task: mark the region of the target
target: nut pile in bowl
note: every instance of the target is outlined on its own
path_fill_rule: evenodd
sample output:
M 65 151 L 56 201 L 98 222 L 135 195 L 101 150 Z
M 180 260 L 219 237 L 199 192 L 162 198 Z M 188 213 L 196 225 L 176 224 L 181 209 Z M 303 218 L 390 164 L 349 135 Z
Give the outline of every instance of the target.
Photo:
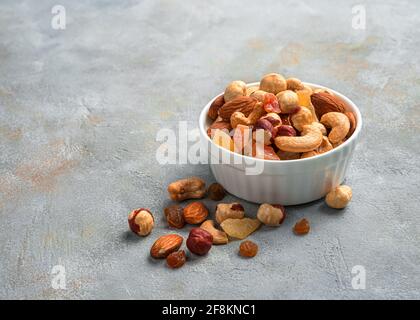
M 188 260 L 191 254 L 198 256 L 204 256 L 208 254 L 213 246 L 224 245 L 238 240 L 242 240 L 236 253 L 245 258 L 254 258 L 260 250 L 256 243 L 245 239 L 262 227 L 273 228 L 281 226 L 286 219 L 294 219 L 287 216 L 285 207 L 279 204 L 272 204 L 264 203 L 260 205 L 254 217 L 249 216 L 242 205 L 236 202 L 230 203 L 217 203 L 215 212 L 210 212 L 204 203 L 198 200 L 205 197 L 215 201 L 221 201 L 227 193 L 221 184 L 213 183 L 207 189 L 205 182 L 196 176 L 172 182 L 168 187 L 169 198 L 176 202 L 166 207 L 163 211 L 168 227 L 177 230 L 177 234 L 172 231 L 157 238 L 151 247 L 150 254 L 154 259 L 166 259 L 166 263 L 169 268 L 176 269 L 182 267 Z M 131 230 L 139 236 L 146 237 L 151 233 L 155 225 L 155 218 L 151 211 L 145 208 L 140 208 L 132 211 L 128 217 L 128 223 Z M 352 198 L 352 191 L 350 187 L 342 185 L 330 191 L 327 195 L 325 201 L 330 208 L 340 209 L 345 208 Z M 304 218 L 297 221 L 293 228 L 294 235 L 301 236 L 308 234 L 310 230 L 310 222 Z M 188 251 L 181 249 L 185 238 L 178 233 L 187 225 L 193 225 L 185 242 Z M 181 201 L 193 200 L 186 205 L 182 205 Z
M 280 74 L 272 73 L 264 76 L 258 86 L 248 86 L 242 81 L 233 81 L 226 88 L 223 94 L 216 98 L 212 103 L 208 111 L 208 116 L 213 122 L 208 128 L 207 133 L 214 143 L 231 151 L 241 154 L 269 160 L 296 160 L 315 156 L 329 151 L 346 141 L 353 133 L 356 127 L 356 117 L 352 112 L 346 111 L 345 103 L 328 89 L 314 89 L 295 78 L 286 79 Z

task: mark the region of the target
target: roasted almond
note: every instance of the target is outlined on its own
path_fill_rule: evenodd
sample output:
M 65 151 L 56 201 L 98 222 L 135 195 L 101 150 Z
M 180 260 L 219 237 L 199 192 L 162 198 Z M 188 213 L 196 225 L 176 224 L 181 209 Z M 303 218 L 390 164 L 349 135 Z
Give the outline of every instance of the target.
M 150 253 L 153 258 L 166 258 L 169 254 L 178 250 L 181 246 L 183 241 L 183 237 L 179 235 L 175 234 L 168 234 L 158 238 L 152 246 L 150 250 Z
M 337 97 L 327 92 L 319 92 L 311 95 L 311 101 L 315 109 L 316 114 L 319 119 L 321 118 L 323 114 L 331 112 L 338 112 L 345 113 L 345 107 L 344 102 Z
M 226 103 L 219 109 L 218 113 L 221 118 L 226 121 L 230 121 L 230 118 L 233 113 L 237 111 L 242 112 L 246 117 L 251 113 L 255 106 L 257 102 L 256 98 L 245 96 L 241 96 L 239 97 L 238 97 L 233 100 Z
M 224 96 L 222 95 L 218 97 L 212 102 L 212 103 L 208 111 L 208 117 L 213 120 L 216 120 L 218 116 L 218 112 L 221 107 L 225 104 Z

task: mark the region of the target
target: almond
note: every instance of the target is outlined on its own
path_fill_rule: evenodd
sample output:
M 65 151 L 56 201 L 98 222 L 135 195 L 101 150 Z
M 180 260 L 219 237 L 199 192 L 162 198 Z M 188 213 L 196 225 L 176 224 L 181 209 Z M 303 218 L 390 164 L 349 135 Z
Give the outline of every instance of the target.
M 241 96 L 239 97 L 238 97 L 233 100 L 226 103 L 219 109 L 218 113 L 221 118 L 226 121 L 229 121 L 231 116 L 234 112 L 239 111 L 243 113 L 246 117 L 251 113 L 255 106 L 257 102 L 256 98 L 245 96 Z
M 215 121 L 208 127 L 207 132 L 208 136 L 211 137 L 212 137 L 211 132 L 212 134 L 212 130 L 220 129 L 221 130 L 226 130 L 229 132 L 232 128 L 230 122 L 222 121 Z
M 209 212 L 205 205 L 201 202 L 192 202 L 184 208 L 183 214 L 184 218 L 185 221 L 190 224 L 198 224 L 204 221 L 207 217 L 209 213 Z
M 151 256 L 154 258 L 166 258 L 169 254 L 178 250 L 181 246 L 183 241 L 183 237 L 179 235 L 175 234 L 168 234 L 158 238 L 152 246 L 150 252 Z
M 311 95 L 311 101 L 315 109 L 316 114 L 318 118 L 321 118 L 323 114 L 330 112 L 338 112 L 345 113 L 345 107 L 344 103 L 340 99 L 333 95 L 327 92 L 319 92 Z
M 216 120 L 218 116 L 218 112 L 221 107 L 225 104 L 224 96 L 222 95 L 218 97 L 212 102 L 212 103 L 208 111 L 208 117 L 213 120 Z

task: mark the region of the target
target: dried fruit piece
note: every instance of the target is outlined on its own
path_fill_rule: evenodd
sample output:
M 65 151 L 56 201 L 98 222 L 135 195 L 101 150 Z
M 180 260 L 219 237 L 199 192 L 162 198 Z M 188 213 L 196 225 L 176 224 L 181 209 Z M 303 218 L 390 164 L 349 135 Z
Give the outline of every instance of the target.
M 183 241 L 183 237 L 179 235 L 175 234 L 168 234 L 163 236 L 162 236 L 157 239 L 152 246 L 150 250 L 150 253 L 153 258 L 166 258 L 169 254 L 178 250 L 181 246 Z
M 184 217 L 183 214 L 183 208 L 179 205 L 172 205 L 164 209 L 164 213 L 166 218 L 169 225 L 169 226 L 180 229 L 184 227 L 185 223 Z
M 308 233 L 309 233 L 310 229 L 309 221 L 307 219 L 303 218 L 295 224 L 294 229 L 293 229 L 295 234 L 298 235 L 304 235 Z
M 203 229 L 199 228 L 193 228 L 190 232 L 188 238 L 186 242 L 187 248 L 193 253 L 199 255 L 205 255 L 211 248 L 213 240 L 213 236 L 207 231 Z
M 221 200 L 225 197 L 226 193 L 226 192 L 222 185 L 218 183 L 214 183 L 210 185 L 208 189 L 208 194 L 209 198 L 215 201 L 219 201 Z
M 298 96 L 298 102 L 299 106 L 303 106 L 307 107 L 311 105 L 311 100 L 312 90 L 310 87 L 306 86 L 303 87 L 305 88 L 296 91 L 296 92 Z
M 168 191 L 171 199 L 176 201 L 180 201 L 193 198 L 195 199 L 204 197 L 205 193 L 206 193 L 205 182 L 201 179 L 197 177 L 191 177 L 189 178 L 183 179 L 176 181 L 172 183 L 168 186 Z
M 244 257 L 250 258 L 255 257 L 258 252 L 258 245 L 251 241 L 247 240 L 242 242 L 241 243 L 239 249 L 239 254 Z
M 210 233 L 213 237 L 213 244 L 217 245 L 222 244 L 227 244 L 228 242 L 228 238 L 226 233 L 222 231 L 215 228 L 213 220 L 207 220 L 202 223 L 200 227 Z
M 247 237 L 260 227 L 261 223 L 258 219 L 244 218 L 240 219 L 228 219 L 224 220 L 221 224 L 222 229 L 231 237 L 240 239 L 244 239 Z
M 234 151 L 234 145 L 233 141 L 229 135 L 225 132 L 221 130 L 216 130 L 216 131 L 213 137 L 213 142 L 221 147 L 222 147 L 231 151 Z
M 279 156 L 278 156 L 273 148 L 273 147 L 265 145 L 264 144 L 262 148 L 257 148 L 257 144 L 253 142 L 252 156 L 258 158 L 268 160 L 280 160 Z
M 198 224 L 204 221 L 207 217 L 209 212 L 205 205 L 201 202 L 192 202 L 185 207 L 183 211 L 183 214 L 185 222 L 191 224 Z
M 237 203 L 219 203 L 216 207 L 216 212 L 215 214 L 216 220 L 219 224 L 221 223 L 228 218 L 239 219 L 244 217 L 244 208 L 241 204 Z
M 150 210 L 144 208 L 140 208 L 134 210 L 129 214 L 128 219 L 129 226 L 131 230 L 135 233 L 140 236 L 146 236 L 151 233 L 152 230 L 154 226 L 154 218 Z
M 217 97 L 212 103 L 208 111 L 208 117 L 213 120 L 216 120 L 217 116 L 218 118 L 218 113 L 219 109 L 225 104 L 224 97 L 222 94 L 221 96 Z
M 167 256 L 166 259 L 167 265 L 171 268 L 179 268 L 183 266 L 185 264 L 186 260 L 186 254 L 184 250 L 180 250 L 172 253 Z
M 265 93 L 263 103 L 264 109 L 267 113 L 279 113 L 281 112 L 279 104 L 275 95 L 271 93 Z

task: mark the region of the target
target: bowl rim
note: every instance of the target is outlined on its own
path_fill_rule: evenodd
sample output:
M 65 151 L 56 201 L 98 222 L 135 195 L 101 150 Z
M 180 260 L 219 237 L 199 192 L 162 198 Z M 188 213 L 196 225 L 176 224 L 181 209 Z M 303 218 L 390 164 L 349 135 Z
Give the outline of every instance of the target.
M 313 89 L 327 89 L 336 95 L 352 108 L 352 110 L 356 115 L 356 128 L 352 135 L 343 143 L 337 147 L 327 152 L 308 158 L 288 160 L 277 160 L 263 159 L 240 154 L 222 147 L 214 143 L 207 134 L 207 128 L 205 128 L 208 110 L 212 102 L 218 97 L 224 93 L 223 91 L 211 99 L 204 107 L 200 113 L 199 118 L 199 128 L 201 135 L 205 137 L 212 145 L 216 146 L 218 151 L 227 152 L 235 157 L 241 157 L 245 160 L 268 163 L 302 163 L 306 161 L 316 160 L 321 159 L 332 155 L 351 143 L 351 142 L 356 140 L 360 133 L 362 128 L 362 118 L 360 110 L 352 100 L 338 91 L 322 85 L 302 81 L 303 84 L 309 86 Z M 247 83 L 247 88 L 258 85 L 261 82 L 253 82 L 251 83 Z

